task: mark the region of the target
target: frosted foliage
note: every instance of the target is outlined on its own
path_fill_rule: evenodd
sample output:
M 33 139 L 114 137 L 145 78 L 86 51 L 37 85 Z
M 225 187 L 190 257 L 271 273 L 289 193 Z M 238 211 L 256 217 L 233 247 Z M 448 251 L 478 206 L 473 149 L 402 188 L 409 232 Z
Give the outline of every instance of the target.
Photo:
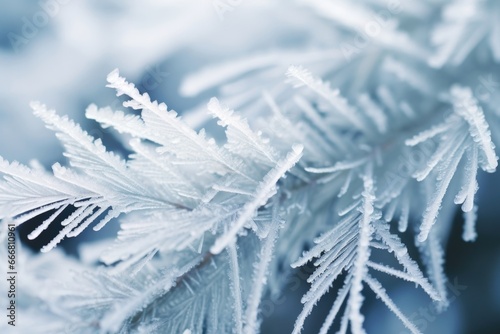
M 181 84 L 181 92 L 191 96 L 209 90 L 219 95 L 187 116 L 203 120 L 216 119 L 217 127 L 194 127 L 165 103 L 157 102 L 114 70 L 107 76 L 108 86 L 124 101 L 122 111 L 90 104 L 85 116 L 112 130 L 131 152 L 125 157 L 109 150 L 72 120 L 35 101 L 31 105 L 35 115 L 55 134 L 64 147 L 67 163 L 56 163 L 48 171 L 35 162 L 28 166 L 0 158 L 0 197 L 1 241 L 7 243 L 7 224 L 20 225 L 38 218 L 38 225 L 27 236 L 30 240 L 44 235 L 50 226 L 60 226 L 58 234 L 41 249 L 48 254 L 32 254 L 23 248 L 22 299 L 19 303 L 24 333 L 246 333 L 259 333 L 263 319 L 262 300 L 286 287 L 286 276 L 293 269 L 312 263 L 316 269 L 307 279 L 310 286 L 301 301 L 304 307 L 296 319 L 293 334 L 301 333 L 316 305 L 337 280 L 341 285 L 319 332 L 368 333 L 363 306 L 368 294 L 374 295 L 412 334 L 422 331 L 393 300 L 385 278 L 405 280 L 408 289 L 419 289 L 442 310 L 449 304 L 444 267 L 445 232 L 454 209 L 463 211 L 463 240 L 470 242 L 480 238 L 475 225 L 481 206 L 476 197 L 481 173 L 493 173 L 497 170 L 500 133 L 498 91 L 477 87 L 479 81 L 462 74 L 472 69 L 484 80 L 500 59 L 498 1 L 424 1 L 389 7 L 382 1 L 334 1 L 304 0 L 288 3 L 292 20 L 304 18 L 311 35 L 331 33 L 331 39 L 311 39 L 314 43 L 295 50 L 279 48 L 214 64 L 189 75 Z M 80 261 L 67 257 L 56 247 L 63 239 L 77 237 L 88 228 L 98 231 L 109 224 L 120 224 L 116 240 L 104 239 L 100 253 L 80 251 Z M 366 28 L 373 12 L 389 12 L 378 34 L 365 36 L 366 44 L 357 45 L 351 32 Z M 421 259 L 414 259 L 401 233 L 412 234 Z M 415 21 L 429 22 L 417 30 Z

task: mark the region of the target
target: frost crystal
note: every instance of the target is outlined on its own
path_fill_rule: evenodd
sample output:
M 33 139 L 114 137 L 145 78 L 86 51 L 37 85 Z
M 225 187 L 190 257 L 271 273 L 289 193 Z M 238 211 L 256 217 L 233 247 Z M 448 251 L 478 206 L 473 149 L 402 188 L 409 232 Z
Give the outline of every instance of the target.
M 328 34 L 323 29 L 331 26 L 332 39 L 313 40 L 319 45 L 301 50 L 276 50 L 217 64 L 186 77 L 180 91 L 191 96 L 215 87 L 221 96 L 210 100 L 203 115 L 217 119 L 218 128 L 194 129 L 175 112 L 126 81 L 116 69 L 108 75 L 108 86 L 125 98 L 123 111 L 89 105 L 85 116 L 117 131 L 122 140 L 129 139 L 131 154 L 124 158 L 110 151 L 66 116 L 61 116 L 38 102 L 31 103 L 35 115 L 53 131 L 64 146 L 69 165 L 54 164 L 49 172 L 35 163 L 30 167 L 0 159 L 0 217 L 3 227 L 10 221 L 18 226 L 41 215 L 40 223 L 27 237 L 32 240 L 44 234 L 50 225 L 62 225 L 58 233 L 41 251 L 50 253 L 36 256 L 26 252 L 22 279 L 24 332 L 54 333 L 68 331 L 75 333 L 259 333 L 262 320 L 261 300 L 269 293 L 279 293 L 290 270 L 312 262 L 316 269 L 308 279 L 310 289 L 302 298 L 303 309 L 295 321 L 294 334 L 301 333 L 316 304 L 338 280 L 342 284 L 319 333 L 338 327 L 340 333 L 366 333 L 362 307 L 369 289 L 414 334 L 422 331 L 391 298 L 383 277 L 392 276 L 420 289 L 442 309 L 448 305 L 441 226 L 446 225 L 459 204 L 464 216 L 463 240 L 476 240 L 478 174 L 495 172 L 498 165 L 497 145 L 500 129 L 498 104 L 487 103 L 464 73 L 472 68 L 481 73 L 500 61 L 499 22 L 494 13 L 499 7 L 496 1 L 425 1 L 391 9 L 378 34 L 371 30 L 372 14 L 386 10 L 384 1 L 337 1 L 303 0 L 300 12 L 316 34 Z M 89 261 L 75 261 L 65 257 L 55 248 L 65 238 L 77 237 L 91 225 L 96 232 L 108 224 L 121 225 L 115 242 L 104 242 L 102 255 Z M 413 258 L 399 233 L 414 233 L 423 266 Z M 40 268 L 49 267 L 56 274 L 71 266 L 74 273 L 59 277 L 61 284 Z M 415 30 L 415 20 L 435 22 Z M 498 100 L 497 90 L 488 95 Z

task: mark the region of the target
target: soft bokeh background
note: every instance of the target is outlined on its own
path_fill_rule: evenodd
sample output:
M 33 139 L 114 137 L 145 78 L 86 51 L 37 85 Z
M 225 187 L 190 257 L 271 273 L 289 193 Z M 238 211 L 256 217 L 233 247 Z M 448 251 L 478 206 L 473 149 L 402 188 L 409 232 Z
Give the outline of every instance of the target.
M 90 102 L 119 108 L 119 101 L 111 90 L 104 87 L 107 73 L 116 68 L 142 91 L 147 91 L 156 99 L 164 101 L 172 108 L 186 114 L 188 120 L 197 125 L 204 120 L 189 119 L 189 111 L 205 103 L 215 90 L 196 92 L 182 85 L 182 79 L 212 64 L 273 50 L 296 52 L 312 44 L 322 47 L 323 40 L 336 38 L 335 34 L 324 35 L 310 29 L 314 15 L 300 15 L 301 8 L 288 6 L 286 1 L 243 1 L 222 16 L 214 8 L 215 1 L 207 0 L 122 1 L 116 0 L 49 0 L 50 7 L 45 7 L 52 15 L 38 28 L 30 30 L 26 23 L 38 19 L 43 20 L 40 14 L 44 7 L 37 1 L 19 0 L 0 0 L 0 155 L 7 159 L 26 163 L 35 158 L 48 167 L 56 161 L 63 161 L 61 147 L 51 132 L 30 113 L 29 101 L 38 100 L 81 123 L 91 135 L 102 138 L 112 149 L 122 149 L 111 133 L 84 119 L 84 110 Z M 434 315 L 430 301 L 413 289 L 411 284 L 395 281 L 389 292 L 404 311 L 428 333 L 500 333 L 500 225 L 497 220 L 499 175 L 489 175 L 483 178 L 479 195 L 479 238 L 475 244 L 466 244 L 461 239 L 461 217 L 457 216 L 447 248 L 446 269 L 451 281 L 466 287 L 457 291 L 449 309 L 441 315 Z M 289 333 L 301 307 L 300 298 L 307 289 L 307 267 L 293 274 L 283 294 L 278 300 L 266 299 L 263 304 L 265 314 L 262 333 Z M 378 301 L 369 296 L 365 311 L 369 333 L 406 333 L 399 321 Z M 317 333 L 335 294 L 329 293 L 306 323 L 306 333 Z M 276 57 L 277 65 L 288 66 L 287 58 Z M 74 255 L 75 247 L 66 242 L 65 249 Z M 22 36 L 23 40 L 12 41 L 12 33 Z M 95 236 L 91 232 L 84 235 L 90 240 Z M 109 228 L 106 233 L 113 234 L 115 230 Z M 362 52 L 372 52 L 369 46 Z M 314 27 L 322 27 L 317 21 Z

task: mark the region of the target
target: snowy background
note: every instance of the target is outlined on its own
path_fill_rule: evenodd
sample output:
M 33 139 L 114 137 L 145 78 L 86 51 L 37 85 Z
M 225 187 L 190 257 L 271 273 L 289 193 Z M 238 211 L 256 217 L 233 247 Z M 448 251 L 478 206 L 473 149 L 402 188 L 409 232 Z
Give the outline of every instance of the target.
M 237 74 L 216 72 L 217 64 L 254 55 L 261 57 L 260 64 L 246 64 L 255 69 L 274 67 L 278 77 L 305 50 L 323 49 L 331 51 L 333 57 L 339 56 L 344 35 L 309 9 L 294 5 L 287 1 L 226 1 L 228 7 L 217 7 L 217 1 L 205 0 L 130 1 L 68 0 L 29 1 L 25 0 L 0 0 L 0 155 L 7 159 L 27 163 L 32 159 L 37 159 L 48 167 L 56 161 L 62 161 L 62 148 L 53 135 L 30 111 L 29 101 L 38 100 L 79 122 L 93 137 L 101 137 L 111 148 L 120 149 L 112 134 L 84 118 L 84 109 L 92 102 L 100 106 L 119 108 L 120 104 L 113 91 L 104 87 L 107 73 L 116 68 L 142 91 L 148 91 L 153 98 L 167 103 L 170 107 L 185 115 L 192 124 L 203 125 L 205 120 L 189 119 L 189 111 L 205 104 L 212 95 L 230 96 L 229 92 L 210 87 L 209 76 L 215 85 Z M 444 314 L 434 315 L 429 301 L 397 281 L 390 289 L 395 301 L 427 333 L 500 333 L 500 226 L 498 219 L 498 175 L 488 175 L 483 178 L 479 194 L 480 207 L 478 229 L 479 237 L 476 243 L 466 244 L 460 238 L 461 224 L 458 217 L 447 247 L 446 269 L 451 283 L 458 282 L 460 289 L 449 291 L 453 302 Z M 289 333 L 301 308 L 300 298 L 307 289 L 307 267 L 293 274 L 282 296 L 276 300 L 267 299 L 263 302 L 264 314 L 263 333 Z M 369 300 L 365 307 L 368 332 L 373 333 L 405 333 L 399 321 L 379 303 Z M 324 299 L 306 323 L 305 333 L 316 333 L 333 300 Z M 430 22 L 418 21 L 418 16 L 425 16 L 425 5 L 411 4 L 404 11 L 414 11 L 413 21 L 424 26 Z M 368 55 L 377 51 L 376 45 L 368 45 L 361 51 Z M 245 104 L 242 98 L 222 100 L 230 104 Z M 67 242 L 64 248 L 74 255 L 76 247 Z M 202 77 L 204 83 L 197 87 L 195 79 Z M 37 240 L 33 247 L 44 244 L 44 240 Z M 84 238 L 91 239 L 94 235 L 89 231 Z M 203 70 L 215 65 L 214 72 Z M 109 227 L 108 234 L 115 232 Z

